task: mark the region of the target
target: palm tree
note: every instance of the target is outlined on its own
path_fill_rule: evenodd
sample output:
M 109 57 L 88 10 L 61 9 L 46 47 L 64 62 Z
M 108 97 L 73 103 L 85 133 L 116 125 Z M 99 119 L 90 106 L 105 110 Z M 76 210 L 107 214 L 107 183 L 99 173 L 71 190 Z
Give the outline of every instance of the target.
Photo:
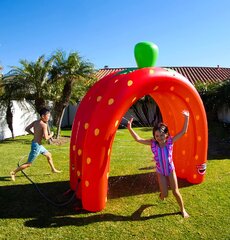
M 36 62 L 29 62 L 25 60 L 20 61 L 21 66 L 19 67 L 13 66 L 10 72 L 3 76 L 3 86 L 8 89 L 7 94 L 11 94 L 5 96 L 12 100 L 20 100 L 25 99 L 32 104 L 37 112 L 43 107 L 46 106 L 49 100 L 53 102 L 54 106 L 54 125 L 57 126 L 57 138 L 60 134 L 60 128 L 64 111 L 68 105 L 72 97 L 75 101 L 75 102 L 83 96 L 90 86 L 94 83 L 95 79 L 93 76 L 94 69 L 92 64 L 83 60 L 76 52 L 70 53 L 68 57 L 66 57 L 64 52 L 58 50 L 50 59 L 46 60 L 44 55 L 40 56 Z M 8 101 L 8 116 L 10 116 L 10 109 L 12 105 Z
M 51 78 L 53 82 L 58 82 L 60 84 L 55 86 L 62 86 L 62 91 L 60 96 L 54 104 L 54 112 L 53 116 L 54 120 L 54 124 L 57 128 L 56 138 L 58 138 L 60 134 L 61 124 L 63 116 L 65 109 L 69 104 L 73 95 L 78 99 L 82 97 L 95 80 L 93 76 L 94 70 L 93 64 L 82 59 L 77 52 L 72 52 L 67 57 L 65 52 L 59 50 L 53 55 L 54 59 L 54 63 L 51 72 Z M 80 95 L 76 94 L 73 94 L 73 90 L 77 86 L 84 86 L 84 91 L 81 91 Z
M 2 111 L 6 111 L 6 121 L 9 129 L 10 129 L 12 136 L 13 140 L 14 138 L 13 120 L 13 100 L 15 100 L 16 99 L 13 96 L 14 89 L 13 91 L 12 87 L 15 88 L 15 86 L 5 85 L 3 81 L 3 79 L 1 79 L 0 88 L 0 110 Z
M 21 67 L 12 66 L 10 71 L 2 77 L 2 85 L 4 88 L 4 92 L 2 95 L 0 100 L 4 103 L 6 110 L 6 118 L 8 126 L 12 133 L 12 137 L 14 137 L 12 119 L 13 121 L 12 106 L 12 100 L 16 100 L 20 101 L 25 99 L 26 101 L 30 102 L 36 111 L 39 112 L 39 110 L 47 104 L 47 101 L 51 99 L 52 87 L 50 83 L 49 74 L 52 67 L 52 63 L 53 59 L 45 60 L 44 54 L 38 58 L 37 62 L 29 62 L 25 60 L 20 60 Z
M 11 66 L 12 70 L 7 74 L 3 77 L 4 84 L 9 86 L 13 89 L 12 96 L 18 99 L 25 99 L 33 105 L 37 112 L 43 107 L 46 106 L 47 102 L 51 98 L 52 88 L 50 82 L 49 75 L 50 69 L 51 71 L 53 59 L 45 60 L 44 54 L 38 58 L 37 62 L 29 62 L 25 60 L 20 60 L 21 67 Z

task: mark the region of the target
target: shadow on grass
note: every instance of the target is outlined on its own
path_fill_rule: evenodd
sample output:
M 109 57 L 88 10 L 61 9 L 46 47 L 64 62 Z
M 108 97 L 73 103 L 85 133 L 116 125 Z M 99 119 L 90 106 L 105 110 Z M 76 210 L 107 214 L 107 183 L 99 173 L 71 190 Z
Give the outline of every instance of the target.
M 155 205 L 143 205 L 130 216 L 125 216 L 107 213 L 105 214 L 97 214 L 93 213 L 89 217 L 89 212 L 86 211 L 79 208 L 80 204 L 81 203 L 74 198 L 68 205 L 59 208 L 46 201 L 38 192 L 32 184 L 18 185 L 13 183 L 10 185 L 0 187 L 0 217 L 3 219 L 33 218 L 25 222 L 25 226 L 30 227 L 42 228 L 66 226 L 69 225 L 74 225 L 78 226 L 87 225 L 95 222 L 112 221 L 140 221 L 162 217 L 169 215 L 181 214 L 177 213 L 160 214 L 149 216 L 141 216 L 141 214 L 145 208 L 150 207 Z M 109 182 L 108 199 L 112 199 L 129 196 L 152 193 L 158 191 L 158 186 L 155 173 L 151 172 L 152 173 L 147 173 L 123 176 L 110 177 Z M 56 182 L 37 184 L 38 188 L 50 199 L 56 203 L 62 203 L 67 201 L 72 197 L 74 193 L 64 194 L 69 188 L 69 181 L 64 181 L 62 182 Z M 179 187 L 187 187 L 192 184 L 178 178 Z M 9 177 L 2 177 L 1 181 L 8 181 Z M 72 217 L 66 215 L 77 215 Z M 82 215 L 87 213 L 87 215 L 83 216 Z M 78 217 L 80 213 L 81 217 Z
M 0 182 L 7 181 L 11 181 L 11 177 L 9 176 L 0 176 Z
M 173 215 L 180 215 L 180 212 L 171 213 L 159 214 L 148 216 L 141 216 L 142 212 L 147 208 L 155 205 L 141 205 L 131 216 L 127 216 L 111 214 L 107 213 L 103 214 L 99 214 L 83 217 L 70 217 L 46 218 L 42 217 L 37 219 L 29 220 L 25 222 L 25 226 L 35 228 L 55 228 L 65 226 L 84 226 L 92 223 L 101 222 L 109 222 L 109 221 L 113 222 L 120 221 L 118 222 L 127 221 L 142 221 Z
M 16 139 L 9 138 L 11 139 L 7 139 L 0 141 L 0 144 L 15 144 L 16 143 L 28 145 L 29 144 L 30 145 L 32 140 L 26 139 L 22 139 L 14 138 Z
M 152 193 L 160 191 L 159 190 L 156 173 L 154 172 L 150 172 L 148 173 L 138 174 L 122 176 L 110 177 L 109 180 L 108 199 L 109 199 L 124 197 Z M 191 186 L 191 184 L 185 180 L 181 179 L 178 178 L 178 182 L 179 188 Z

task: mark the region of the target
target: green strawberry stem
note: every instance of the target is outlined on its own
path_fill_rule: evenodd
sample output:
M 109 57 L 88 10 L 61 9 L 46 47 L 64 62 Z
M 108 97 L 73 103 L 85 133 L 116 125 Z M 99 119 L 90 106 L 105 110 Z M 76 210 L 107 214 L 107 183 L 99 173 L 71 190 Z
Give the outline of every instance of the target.
M 152 67 L 155 66 L 158 56 L 158 46 L 151 42 L 140 42 L 135 45 L 134 52 L 135 58 L 138 68 Z

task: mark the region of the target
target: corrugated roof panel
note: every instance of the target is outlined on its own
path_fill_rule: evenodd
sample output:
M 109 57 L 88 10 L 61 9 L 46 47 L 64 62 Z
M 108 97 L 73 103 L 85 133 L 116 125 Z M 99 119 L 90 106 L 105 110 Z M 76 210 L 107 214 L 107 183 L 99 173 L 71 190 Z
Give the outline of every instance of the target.
M 229 79 L 230 79 L 230 68 L 212 67 L 163 67 L 165 68 L 169 68 L 175 71 L 176 71 L 188 79 L 193 85 L 197 82 L 209 83 L 213 83 L 223 81 Z M 100 79 L 108 75 L 117 71 L 121 71 L 126 69 L 128 68 L 102 68 L 104 69 L 99 69 L 96 74 L 96 78 Z

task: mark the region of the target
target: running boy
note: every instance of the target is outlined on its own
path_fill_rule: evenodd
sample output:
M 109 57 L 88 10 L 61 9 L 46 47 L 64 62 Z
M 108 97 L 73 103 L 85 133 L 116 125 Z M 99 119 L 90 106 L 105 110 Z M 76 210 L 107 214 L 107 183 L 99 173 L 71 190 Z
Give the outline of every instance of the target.
M 10 173 L 11 177 L 12 180 L 15 181 L 15 177 L 17 172 L 21 171 L 31 166 L 36 157 L 40 154 L 42 154 L 46 157 L 53 173 L 59 173 L 60 171 L 55 168 L 53 162 L 51 153 L 47 150 L 41 145 L 43 137 L 46 140 L 52 139 L 53 133 L 52 131 L 49 135 L 48 130 L 48 126 L 47 124 L 50 117 L 50 111 L 46 108 L 42 108 L 39 113 L 40 115 L 40 119 L 33 122 L 27 126 L 25 130 L 30 134 L 34 134 L 34 137 L 31 144 L 31 149 L 27 162 L 23 164 Z M 33 127 L 33 132 L 32 130 Z

